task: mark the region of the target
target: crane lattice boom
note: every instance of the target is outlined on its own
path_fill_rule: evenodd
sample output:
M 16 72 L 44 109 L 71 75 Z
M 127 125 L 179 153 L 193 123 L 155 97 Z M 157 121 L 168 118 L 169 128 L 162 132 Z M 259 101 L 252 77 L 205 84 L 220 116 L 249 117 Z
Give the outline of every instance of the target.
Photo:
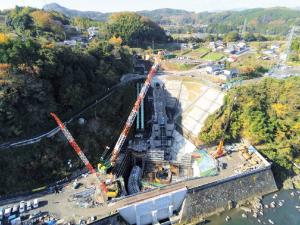
M 100 179 L 97 175 L 95 170 L 85 155 L 80 148 L 71 134 L 66 127 L 58 117 L 55 113 L 50 113 L 51 115 L 55 120 L 59 126 L 61 130 L 67 139 L 69 143 L 73 148 L 91 174 L 95 174 L 100 181 L 100 187 L 103 192 L 107 192 L 107 188 L 105 184 Z
M 121 134 L 113 150 L 111 160 L 111 164 L 114 166 L 119 155 L 119 153 L 127 137 L 131 127 L 136 117 L 137 113 L 144 98 L 150 86 L 151 82 L 157 71 L 159 64 L 157 63 L 152 66 L 152 67 L 149 73 L 139 94 L 132 110 L 128 118 Z

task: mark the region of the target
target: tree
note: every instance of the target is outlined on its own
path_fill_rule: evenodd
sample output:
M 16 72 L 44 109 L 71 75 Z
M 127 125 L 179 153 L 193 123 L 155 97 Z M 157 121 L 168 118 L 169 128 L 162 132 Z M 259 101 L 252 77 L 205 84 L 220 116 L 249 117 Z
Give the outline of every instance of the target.
M 33 21 L 29 14 L 32 10 L 32 8 L 26 7 L 20 7 L 16 6 L 15 9 L 10 12 L 6 17 L 6 22 L 7 26 L 11 27 L 17 31 L 20 36 L 25 30 L 31 29 L 33 25 Z
M 248 42 L 255 41 L 256 41 L 256 38 L 254 34 L 252 33 L 247 32 L 243 34 L 243 39 Z
M 233 42 L 238 41 L 240 37 L 239 36 L 238 32 L 232 31 L 234 32 L 230 32 L 225 36 L 225 40 L 228 42 Z
M 36 26 L 41 29 L 44 30 L 50 31 L 53 24 L 53 19 L 49 13 L 41 10 L 38 10 L 31 13 L 31 18 L 32 16 L 35 26 Z
M 231 116 L 229 126 L 226 134 L 225 139 L 233 141 L 243 138 L 250 140 L 252 144 L 257 145 L 259 150 L 271 160 L 274 162 L 276 173 L 281 174 L 284 170 L 286 175 L 297 172 L 295 168 L 292 168 L 290 161 L 295 161 L 300 160 L 300 148 L 299 144 L 300 130 L 300 114 L 299 110 L 300 104 L 300 77 L 291 77 L 284 80 L 270 79 L 265 79 L 255 83 L 241 86 L 231 89 L 225 98 L 224 105 L 221 109 L 209 117 L 206 122 L 199 135 L 199 140 L 207 144 L 215 143 L 220 138 L 222 129 L 228 116 L 228 111 L 231 106 L 234 99 L 236 98 L 235 102 L 235 106 Z M 244 70 L 249 73 L 252 69 L 247 68 Z
M 113 36 L 109 41 L 109 43 L 113 45 L 120 46 L 122 43 L 122 38 L 121 37 L 117 37 Z
M 3 33 L 0 33 L 0 44 L 4 44 L 8 42 L 9 39 L 8 36 Z
M 167 40 L 167 37 L 163 29 L 151 20 L 147 18 L 131 12 L 124 12 L 122 13 L 115 13 L 110 16 L 107 27 L 106 32 L 107 38 L 109 39 L 113 37 L 121 37 L 124 43 L 129 44 L 134 44 L 148 42 L 156 41 L 161 42 Z

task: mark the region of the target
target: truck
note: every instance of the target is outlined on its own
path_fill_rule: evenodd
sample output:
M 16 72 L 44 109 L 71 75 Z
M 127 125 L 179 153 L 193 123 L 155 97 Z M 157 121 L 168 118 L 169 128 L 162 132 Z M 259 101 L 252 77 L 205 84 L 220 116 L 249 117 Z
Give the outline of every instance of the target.
M 33 208 L 38 208 L 39 206 L 39 199 L 34 199 L 33 202 Z
M 23 201 L 20 202 L 19 213 L 24 213 L 25 211 L 25 202 Z

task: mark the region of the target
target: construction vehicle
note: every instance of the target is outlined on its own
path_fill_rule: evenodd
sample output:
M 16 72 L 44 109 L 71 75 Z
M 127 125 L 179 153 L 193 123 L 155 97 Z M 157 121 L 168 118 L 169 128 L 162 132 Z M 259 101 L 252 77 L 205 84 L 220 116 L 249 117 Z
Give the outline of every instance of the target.
M 105 201 L 108 199 L 119 197 L 121 194 L 126 193 L 125 188 L 124 181 L 122 177 L 116 179 L 114 175 L 106 173 L 111 166 L 110 162 L 104 159 L 106 155 L 109 150 L 109 146 L 106 146 L 105 150 L 100 158 L 100 162 L 98 164 L 98 172 L 100 173 L 96 173 L 96 171 L 92 166 L 73 138 L 70 133 L 64 125 L 57 116 L 53 113 L 50 114 L 54 117 L 54 118 L 58 124 L 71 145 L 84 163 L 87 168 L 90 172 L 91 174 L 95 174 L 100 184 L 98 187 L 98 191 L 100 191 L 99 197 L 100 195 L 101 197 L 100 202 Z
M 155 173 L 155 182 L 161 184 L 167 184 L 171 183 L 172 176 L 172 172 L 171 171 L 170 166 L 165 166 L 167 167 L 159 167 Z
M 162 54 L 161 52 L 158 52 L 158 56 L 155 60 L 155 63 L 148 74 L 143 86 L 141 89 L 133 108 L 119 137 L 118 141 L 117 141 L 112 153 L 111 159 L 110 161 L 112 166 L 115 166 L 116 162 L 118 158 L 122 147 L 127 137 L 136 117 L 139 110 L 141 104 L 146 95 L 149 88 L 151 84 L 151 82 L 153 78 L 157 72 L 158 68 L 159 68 L 160 58 Z
M 107 154 L 110 149 L 107 145 L 105 148 L 105 150 L 100 157 L 99 163 L 97 165 L 98 172 L 101 174 L 106 174 L 111 167 L 111 163 L 107 160 L 105 159 Z
M 101 198 L 101 202 L 105 202 L 108 198 L 112 198 L 116 197 L 121 193 L 120 188 L 124 188 L 124 183 L 123 179 L 116 179 L 114 175 L 110 174 L 111 178 L 106 180 L 105 183 L 102 176 L 106 175 L 108 169 L 115 165 L 119 155 L 121 149 L 129 133 L 131 127 L 134 121 L 141 104 L 151 84 L 152 79 L 156 73 L 158 69 L 160 61 L 161 52 L 159 52 L 154 64 L 151 69 L 148 75 L 140 92 L 132 110 L 128 118 L 121 134 L 113 150 L 112 155 L 109 162 L 105 160 L 105 155 L 109 149 L 107 146 L 104 153 L 100 158 L 100 161 L 97 166 L 99 174 L 97 174 L 96 170 L 92 166 L 66 127 L 54 112 L 50 114 L 55 120 L 59 126 L 61 130 L 69 142 L 69 143 L 78 155 L 90 173 L 95 175 L 97 179 L 100 184 L 97 190 L 100 191 Z
M 224 155 L 225 154 L 224 147 L 224 141 L 226 132 L 229 125 L 230 120 L 233 107 L 237 98 L 238 97 L 234 97 L 233 102 L 230 108 L 229 114 L 225 124 L 224 130 L 218 145 L 216 151 L 212 152 L 211 154 L 214 158 L 218 158 Z
M 75 151 L 90 173 L 95 175 L 97 179 L 100 184 L 97 187 L 97 192 L 100 192 L 99 195 L 100 198 L 96 198 L 98 199 L 100 203 L 105 203 L 107 199 L 106 192 L 107 194 L 107 188 L 104 182 L 100 176 L 96 173 L 96 171 L 91 164 L 80 148 L 71 134 L 64 124 L 61 121 L 55 113 L 51 113 L 51 115 L 54 119 L 65 136 L 69 142 L 69 143 Z

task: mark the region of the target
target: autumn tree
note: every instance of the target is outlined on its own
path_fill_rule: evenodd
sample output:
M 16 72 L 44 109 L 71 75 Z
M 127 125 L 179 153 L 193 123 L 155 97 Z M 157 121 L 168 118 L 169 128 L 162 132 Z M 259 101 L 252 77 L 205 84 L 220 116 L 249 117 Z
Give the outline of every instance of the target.
M 7 35 L 3 33 L 0 33 L 0 44 L 2 44 L 7 43 L 9 39 Z
M 106 32 L 108 39 L 114 37 L 122 37 L 123 42 L 127 44 L 131 44 L 131 45 L 140 43 L 156 41 L 166 41 L 167 39 L 166 35 L 163 29 L 151 20 L 136 13 L 128 12 L 123 12 L 121 13 L 115 13 L 110 16 L 108 23 Z
M 119 35 L 119 37 L 112 36 L 114 37 L 110 38 L 109 43 L 113 45 L 120 46 L 122 43 L 122 39 Z

